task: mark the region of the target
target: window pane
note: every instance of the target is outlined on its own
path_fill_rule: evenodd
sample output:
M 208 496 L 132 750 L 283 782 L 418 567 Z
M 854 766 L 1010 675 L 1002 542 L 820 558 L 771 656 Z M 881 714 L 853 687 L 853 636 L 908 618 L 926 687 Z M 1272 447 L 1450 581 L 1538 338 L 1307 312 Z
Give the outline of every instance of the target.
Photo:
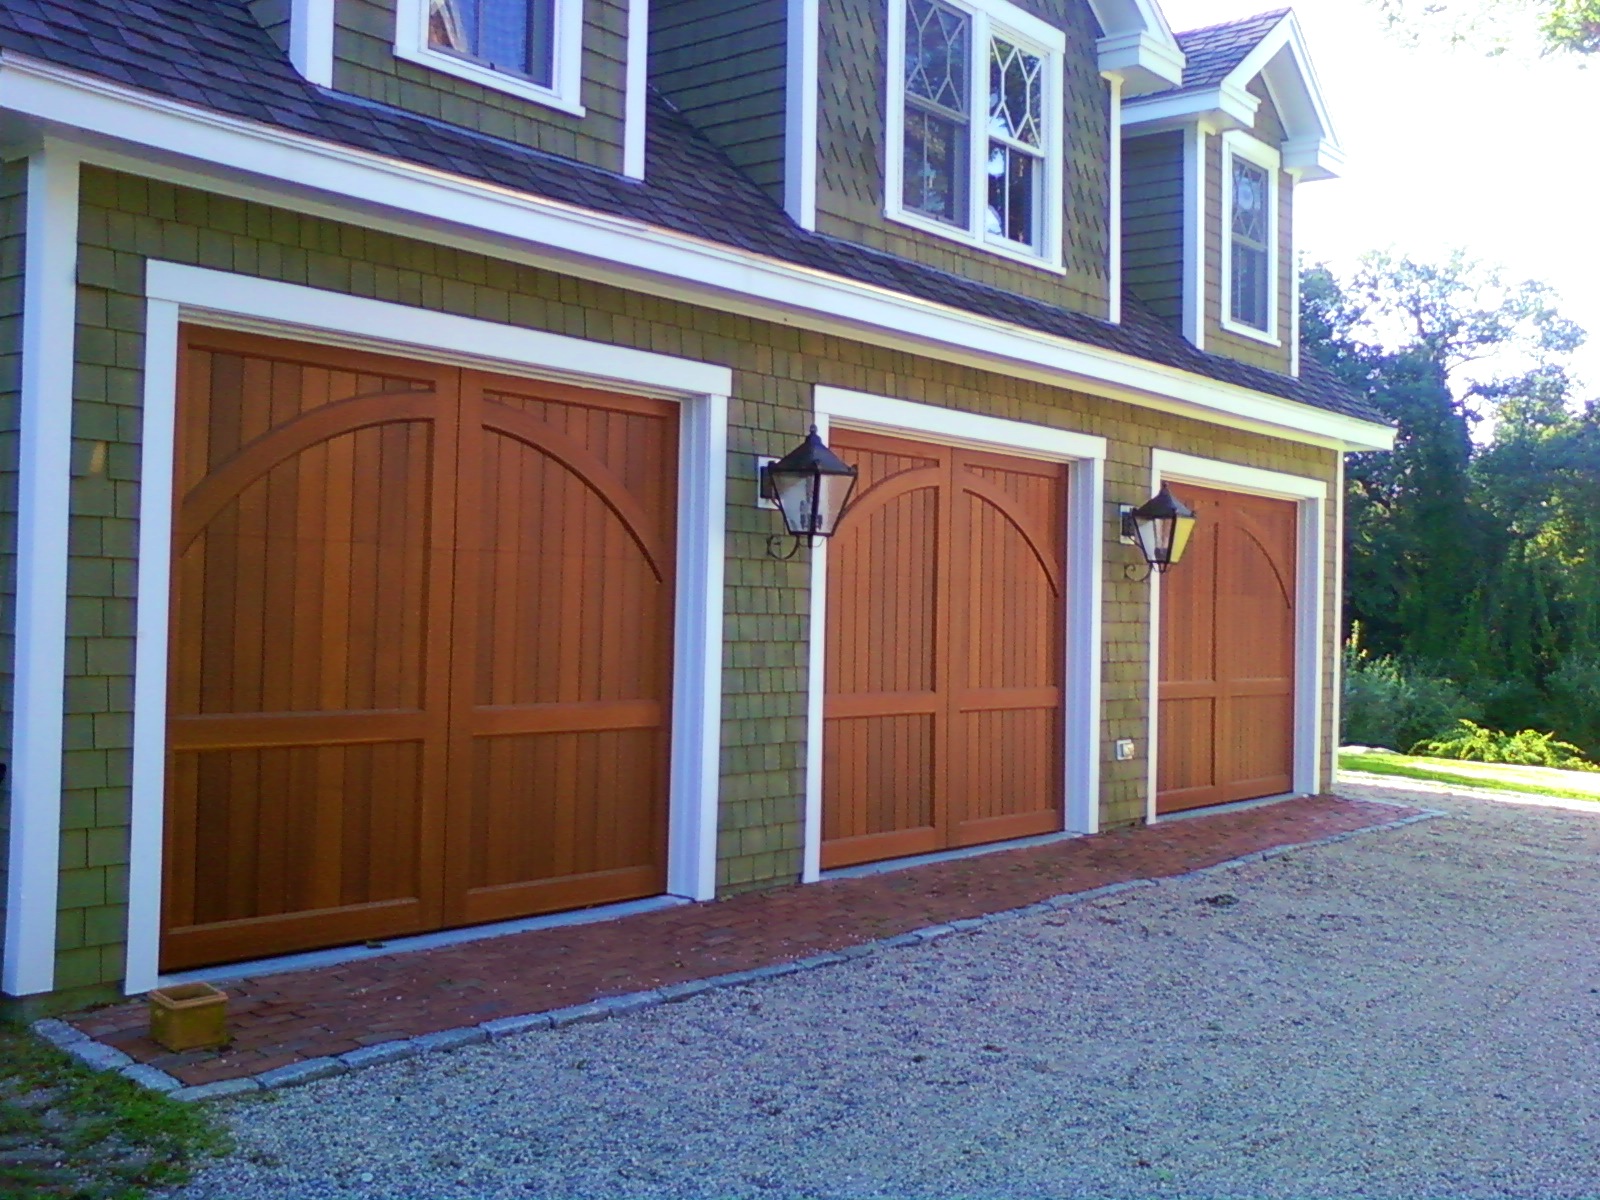
M 1235 238 L 1241 238 L 1258 247 L 1265 247 L 1268 242 L 1269 216 L 1268 211 L 1268 176 L 1264 169 L 1236 157 L 1232 161 L 1232 228 Z
M 990 68 L 990 133 L 1013 139 L 1034 147 L 1041 147 L 1043 111 L 1042 86 L 1042 60 L 996 37 L 991 43 Z
M 962 226 L 969 224 L 966 196 L 968 129 L 964 123 L 908 106 L 905 119 L 902 204 L 907 208 Z
M 552 81 L 554 0 L 429 0 L 429 45 L 435 48 L 447 50 L 479 61 L 495 69 L 523 76 L 548 87 Z
M 906 0 L 906 93 L 960 115 L 968 112 L 969 36 L 968 20 L 964 15 L 929 0 Z
M 1269 279 L 1268 274 L 1268 251 L 1264 248 L 1252 247 L 1236 239 L 1232 244 L 1230 264 L 1231 268 L 1231 315 L 1233 320 L 1264 331 L 1269 327 L 1268 314 Z
M 1031 154 L 998 142 L 991 142 L 988 163 L 988 202 L 985 219 L 988 234 L 1031 246 L 1036 246 L 1036 215 L 1039 208 L 1040 160 Z

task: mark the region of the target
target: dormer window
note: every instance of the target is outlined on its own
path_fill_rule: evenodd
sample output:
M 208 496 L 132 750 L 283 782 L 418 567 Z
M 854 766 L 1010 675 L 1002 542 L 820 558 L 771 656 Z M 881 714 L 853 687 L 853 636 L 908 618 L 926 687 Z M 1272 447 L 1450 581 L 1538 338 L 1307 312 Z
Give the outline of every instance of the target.
M 1277 241 L 1277 151 L 1249 136 L 1232 132 L 1223 139 L 1223 201 L 1224 245 L 1222 273 L 1222 292 L 1225 308 L 1222 323 L 1227 330 L 1277 344 L 1278 266 Z
M 886 216 L 937 234 L 1059 269 L 1063 146 L 1059 127 L 1064 33 L 1000 0 L 957 3 L 946 0 L 891 0 Z
M 395 55 L 490 88 L 581 116 L 582 0 L 398 0 Z

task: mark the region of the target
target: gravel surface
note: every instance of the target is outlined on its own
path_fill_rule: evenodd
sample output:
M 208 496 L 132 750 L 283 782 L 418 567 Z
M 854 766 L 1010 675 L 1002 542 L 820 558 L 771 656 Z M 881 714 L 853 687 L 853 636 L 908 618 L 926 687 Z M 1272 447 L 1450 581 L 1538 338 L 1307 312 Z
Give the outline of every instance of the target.
M 1446 808 L 1446 817 L 1062 910 L 651 1011 L 374 1069 L 228 1106 L 239 1150 L 177 1195 L 192 1198 L 483 1200 L 504 1198 L 1069 1197 L 1453 1197 L 1600 1197 L 1600 926 L 1600 807 L 1581 812 L 1361 786 L 1347 791 Z

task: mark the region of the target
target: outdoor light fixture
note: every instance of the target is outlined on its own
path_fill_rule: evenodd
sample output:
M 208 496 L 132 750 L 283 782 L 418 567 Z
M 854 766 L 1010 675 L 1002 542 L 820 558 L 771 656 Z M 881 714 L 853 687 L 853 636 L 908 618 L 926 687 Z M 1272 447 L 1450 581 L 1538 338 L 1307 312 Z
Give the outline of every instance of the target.
M 1122 514 L 1122 537 L 1138 545 L 1147 565 L 1146 579 L 1151 571 L 1163 573 L 1180 561 L 1187 547 L 1196 522 L 1194 511 L 1173 495 L 1164 482 L 1158 494 L 1137 508 L 1124 507 Z
M 844 463 L 820 439 L 816 425 L 812 425 L 806 439 L 787 455 L 761 468 L 760 491 L 762 498 L 776 503 L 793 544 L 786 555 L 778 552 L 783 535 L 772 535 L 768 540 L 768 554 L 775 558 L 792 558 L 803 540 L 809 548 L 818 537 L 831 538 L 850 502 L 857 479 L 857 468 Z

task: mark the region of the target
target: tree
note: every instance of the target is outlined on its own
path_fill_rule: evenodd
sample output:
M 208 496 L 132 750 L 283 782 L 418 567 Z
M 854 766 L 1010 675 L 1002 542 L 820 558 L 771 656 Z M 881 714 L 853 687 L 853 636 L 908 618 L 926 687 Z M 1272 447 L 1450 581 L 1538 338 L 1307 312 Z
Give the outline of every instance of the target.
M 1414 43 L 1435 35 L 1451 45 L 1471 46 L 1491 55 L 1504 53 L 1520 43 L 1531 43 L 1544 53 L 1567 52 L 1585 55 L 1600 52 L 1600 0 L 1371 0 L 1385 17 L 1391 28 Z

